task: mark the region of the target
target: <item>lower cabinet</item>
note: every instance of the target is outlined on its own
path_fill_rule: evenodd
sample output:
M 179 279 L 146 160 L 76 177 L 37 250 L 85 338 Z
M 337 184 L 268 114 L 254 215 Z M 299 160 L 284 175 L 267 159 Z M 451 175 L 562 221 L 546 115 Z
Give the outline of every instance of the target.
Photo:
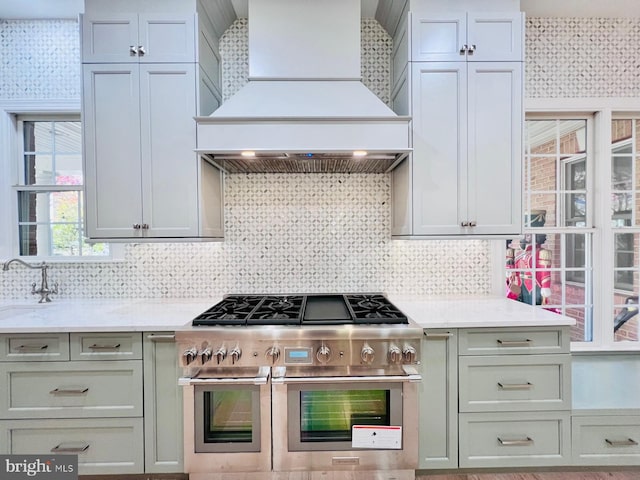
M 6 420 L 0 421 L 0 451 L 7 454 L 77 454 L 79 475 L 104 474 L 131 474 L 144 472 L 143 453 L 143 418 L 95 418 L 89 419 Z
M 174 336 L 165 332 L 120 333 L 0 335 L 0 454 L 34 454 L 67 453 L 78 455 L 78 471 L 79 475 L 182 473 L 183 466 L 182 399 L 177 380 L 179 375 Z
M 421 353 L 421 371 L 423 379 L 419 387 L 420 422 L 419 433 L 419 469 L 439 469 L 458 468 L 458 407 L 457 403 L 458 391 L 456 379 L 457 375 L 457 339 L 455 330 L 428 329 L 424 331 Z
M 572 419 L 573 463 L 577 465 L 640 465 L 640 415 L 613 415 L 590 415 L 584 416 L 574 415 Z
M 567 465 L 571 449 L 570 411 L 564 412 L 521 412 L 469 413 L 460 414 L 460 468 L 489 467 L 495 468 L 508 467 L 551 466 Z

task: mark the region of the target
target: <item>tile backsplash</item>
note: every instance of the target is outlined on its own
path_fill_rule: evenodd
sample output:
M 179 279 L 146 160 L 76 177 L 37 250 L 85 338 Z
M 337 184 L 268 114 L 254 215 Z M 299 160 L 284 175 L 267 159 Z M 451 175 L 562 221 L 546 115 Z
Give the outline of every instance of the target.
M 81 263 L 55 263 L 50 270 L 51 281 L 60 283 L 60 294 L 54 298 L 108 298 L 207 297 L 232 292 L 384 291 L 388 293 L 438 295 L 462 293 L 488 294 L 491 282 L 489 241 L 459 240 L 392 241 L 390 237 L 390 177 L 382 174 L 228 174 L 225 189 L 225 242 L 215 243 L 128 244 L 123 262 Z M 611 19 L 563 19 L 531 18 L 527 20 L 527 64 L 526 91 L 528 97 L 590 96 L 637 96 L 639 87 L 632 73 L 638 69 L 638 50 L 623 55 L 616 45 L 639 36 L 640 21 Z M 0 100 L 25 99 L 80 99 L 80 76 L 77 22 L 64 20 L 39 21 L 0 21 Z M 374 20 L 367 19 L 362 24 L 363 82 L 385 101 L 389 99 L 389 38 Z M 223 94 L 226 99 L 246 81 L 246 22 L 241 19 L 230 28 L 220 44 L 223 52 Z M 30 298 L 30 283 L 38 281 L 38 272 L 15 266 L 8 272 L 0 272 L 0 298 Z

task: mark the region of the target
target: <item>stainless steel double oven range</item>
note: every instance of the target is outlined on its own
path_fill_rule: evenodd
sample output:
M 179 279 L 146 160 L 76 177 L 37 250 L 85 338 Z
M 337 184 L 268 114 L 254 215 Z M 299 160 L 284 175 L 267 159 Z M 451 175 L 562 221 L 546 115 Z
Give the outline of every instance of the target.
M 184 387 L 185 469 L 191 480 L 237 478 L 364 479 L 414 479 L 418 457 L 418 423 L 417 384 L 421 379 L 418 369 L 422 329 L 411 321 L 382 294 L 262 295 L 230 295 L 193 320 L 193 324 L 176 334 L 183 374 L 180 383 Z

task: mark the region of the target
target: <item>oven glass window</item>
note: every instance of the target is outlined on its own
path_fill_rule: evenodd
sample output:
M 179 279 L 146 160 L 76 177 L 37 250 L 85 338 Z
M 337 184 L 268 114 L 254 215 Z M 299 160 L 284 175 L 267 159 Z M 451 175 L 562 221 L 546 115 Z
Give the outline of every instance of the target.
M 253 392 L 249 390 L 233 390 L 223 391 L 216 390 L 203 392 L 204 398 L 204 443 L 232 443 L 252 442 L 253 434 Z
M 300 442 L 323 442 L 352 441 L 352 425 L 375 425 L 386 426 L 390 425 L 390 390 L 366 390 L 361 389 L 357 390 L 300 390 Z

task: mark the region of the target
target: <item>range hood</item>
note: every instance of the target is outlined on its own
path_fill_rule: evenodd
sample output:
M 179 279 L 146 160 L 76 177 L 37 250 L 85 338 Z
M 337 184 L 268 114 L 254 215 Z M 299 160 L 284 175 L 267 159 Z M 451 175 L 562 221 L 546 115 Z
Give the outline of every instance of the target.
M 398 116 L 360 81 L 360 0 L 248 0 L 249 55 L 249 82 L 209 117 L 197 117 L 197 151 L 228 172 L 385 172 L 390 170 L 410 152 L 410 117 Z

